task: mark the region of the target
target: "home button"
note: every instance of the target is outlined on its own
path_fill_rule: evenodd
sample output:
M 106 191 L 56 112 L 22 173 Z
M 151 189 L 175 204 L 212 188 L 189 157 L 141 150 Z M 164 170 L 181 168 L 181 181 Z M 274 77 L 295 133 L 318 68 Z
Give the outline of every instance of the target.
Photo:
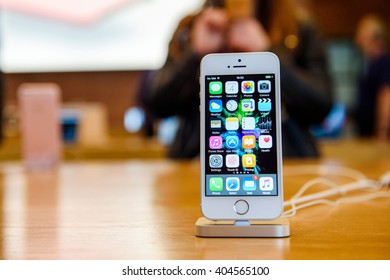
M 239 200 L 235 202 L 234 207 L 235 212 L 240 215 L 243 215 L 247 213 L 249 209 L 249 204 L 244 200 Z

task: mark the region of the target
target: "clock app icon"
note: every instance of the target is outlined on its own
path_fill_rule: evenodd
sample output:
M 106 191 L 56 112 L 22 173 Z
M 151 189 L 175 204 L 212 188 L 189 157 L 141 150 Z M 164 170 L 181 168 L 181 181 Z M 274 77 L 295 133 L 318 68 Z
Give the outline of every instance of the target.
M 227 110 L 231 111 L 232 112 L 237 110 L 238 106 L 238 104 L 236 100 L 229 100 L 228 102 L 227 100 L 226 106 Z

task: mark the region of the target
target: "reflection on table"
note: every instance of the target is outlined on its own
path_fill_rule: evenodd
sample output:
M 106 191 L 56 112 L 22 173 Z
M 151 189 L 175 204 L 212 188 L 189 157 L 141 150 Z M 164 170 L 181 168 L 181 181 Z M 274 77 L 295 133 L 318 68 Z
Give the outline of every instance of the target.
M 194 224 L 200 215 L 199 161 L 171 161 L 163 159 L 147 159 L 143 160 L 66 161 L 55 171 L 27 172 L 19 162 L 0 163 L 0 258 L 5 259 L 390 259 L 390 199 L 381 198 L 358 204 L 343 204 L 337 207 L 321 205 L 299 211 L 296 216 L 290 219 L 292 237 L 279 239 L 265 238 L 199 238 L 195 236 Z M 285 199 L 289 199 L 303 184 L 317 175 L 296 175 L 296 168 L 308 165 L 344 166 L 358 170 L 374 180 L 390 169 L 390 147 L 369 142 L 338 142 L 324 147 L 324 156 L 321 160 L 284 161 Z M 339 184 L 348 183 L 348 178 L 337 178 Z

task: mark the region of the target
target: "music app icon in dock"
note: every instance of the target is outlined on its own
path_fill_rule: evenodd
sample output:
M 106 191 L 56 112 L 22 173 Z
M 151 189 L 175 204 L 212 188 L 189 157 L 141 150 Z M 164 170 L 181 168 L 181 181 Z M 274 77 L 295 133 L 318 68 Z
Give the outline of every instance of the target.
M 273 180 L 273 178 L 271 177 L 260 177 L 260 182 L 259 187 L 261 191 L 272 191 L 274 187 Z

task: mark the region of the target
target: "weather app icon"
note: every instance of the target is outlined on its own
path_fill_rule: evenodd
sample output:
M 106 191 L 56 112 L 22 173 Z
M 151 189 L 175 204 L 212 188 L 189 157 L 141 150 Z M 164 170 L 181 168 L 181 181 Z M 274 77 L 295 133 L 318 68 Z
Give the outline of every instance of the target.
M 221 112 L 222 110 L 222 101 L 218 99 L 211 99 L 209 103 L 209 111 L 212 112 Z

